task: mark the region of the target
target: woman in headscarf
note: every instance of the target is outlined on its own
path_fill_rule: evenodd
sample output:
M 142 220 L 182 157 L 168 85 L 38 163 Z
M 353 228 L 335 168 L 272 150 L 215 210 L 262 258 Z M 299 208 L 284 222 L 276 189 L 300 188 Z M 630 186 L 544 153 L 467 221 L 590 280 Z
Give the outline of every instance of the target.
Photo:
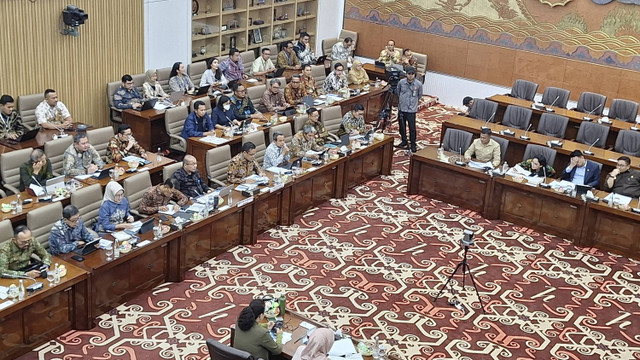
M 143 84 L 143 92 L 144 98 L 156 98 L 163 99 L 169 97 L 164 91 L 161 85 L 157 80 L 158 76 L 157 77 L 157 72 L 154 68 L 146 71 L 145 76 L 146 74 L 146 80 Z
M 334 342 L 334 334 L 332 330 L 325 328 L 318 328 L 309 336 L 309 340 L 306 346 L 305 345 L 298 347 L 292 359 L 293 360 L 324 360 L 328 358 L 328 353 Z
M 348 84 L 355 84 L 357 85 L 369 83 L 369 79 L 368 75 L 363 67 L 362 63 L 358 60 L 354 60 L 352 67 L 348 74 Z
M 118 182 L 110 181 L 105 188 L 102 204 L 99 211 L 98 220 L 96 227 L 96 231 L 114 231 L 120 229 L 127 229 L 132 227 L 130 223 L 134 221 L 133 217 L 130 213 L 130 207 L 128 201 L 124 196 L 124 189 Z

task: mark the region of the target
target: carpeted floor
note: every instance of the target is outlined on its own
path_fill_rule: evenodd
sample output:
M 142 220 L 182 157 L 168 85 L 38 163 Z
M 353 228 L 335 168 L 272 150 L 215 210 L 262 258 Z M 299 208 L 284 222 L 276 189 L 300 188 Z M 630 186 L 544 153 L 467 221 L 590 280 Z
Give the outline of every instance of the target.
M 275 228 L 261 235 L 256 246 L 236 248 L 189 271 L 184 282 L 164 284 L 100 317 L 98 326 L 90 331 L 72 331 L 26 355 L 21 359 L 208 359 L 204 339 L 211 337 L 228 343 L 230 327 L 241 310 L 253 297 L 264 294 L 287 294 L 287 308 L 327 323 L 354 337 L 370 339 L 377 335 L 403 359 L 640 359 L 640 268 L 638 262 L 592 249 L 577 248 L 568 241 L 500 221 L 488 221 L 472 211 L 420 196 L 405 196 L 409 157 L 399 149 L 394 155 L 393 175 L 378 177 L 350 191 L 345 199 L 336 199 L 308 211 L 291 226 Z M 434 298 L 461 258 L 460 238 L 464 229 L 475 231 L 475 241 L 468 258 L 486 309 L 483 314 L 472 287 L 460 288 L 461 275 L 455 278 L 454 296 L 460 300 L 460 309 L 447 304 L 452 295 L 448 289 L 437 303 Z M 438 143 L 441 122 L 454 113 L 443 106 L 431 106 L 419 114 L 419 146 Z

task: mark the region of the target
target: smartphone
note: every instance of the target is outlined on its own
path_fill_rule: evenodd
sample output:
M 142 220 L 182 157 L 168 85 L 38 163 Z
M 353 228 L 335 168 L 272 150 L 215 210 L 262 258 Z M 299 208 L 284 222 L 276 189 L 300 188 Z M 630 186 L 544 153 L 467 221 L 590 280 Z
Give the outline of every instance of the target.
M 79 262 L 81 262 L 85 260 L 84 257 L 83 257 L 79 255 L 75 255 L 71 256 L 71 259 L 75 260 Z
M 32 203 L 33 199 L 24 199 L 23 202 L 23 204 L 28 204 Z
M 160 215 L 159 218 L 159 219 L 163 221 L 167 221 L 170 219 L 168 218 L 164 215 Z

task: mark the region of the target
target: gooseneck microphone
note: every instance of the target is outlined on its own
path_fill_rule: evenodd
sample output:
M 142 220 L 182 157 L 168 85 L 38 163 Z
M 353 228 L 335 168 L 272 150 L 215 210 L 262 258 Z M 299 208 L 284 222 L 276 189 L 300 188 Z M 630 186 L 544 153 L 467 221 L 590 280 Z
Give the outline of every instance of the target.
M 528 132 L 530 129 L 532 125 L 531 123 L 530 123 L 526 130 L 524 134 L 520 136 L 521 139 L 529 141 L 530 139 L 531 138 L 527 136 Z
M 586 121 L 590 121 L 592 120 L 590 116 L 592 114 L 601 107 L 602 107 L 603 104 L 601 104 L 599 105 L 588 113 L 587 116 L 583 117 L 583 120 Z
M 43 188 L 45 196 L 48 195 L 48 194 L 46 186 L 42 186 L 42 184 L 36 179 L 34 175 L 31 176 L 32 178 L 37 184 L 39 186 L 42 188 Z
M 463 160 L 461 149 L 461 146 L 459 149 L 459 159 L 455 161 L 455 164 L 461 166 L 465 166 L 466 164 Z
M 490 117 L 483 125 L 482 127 L 481 125 L 481 129 L 490 128 L 486 125 L 490 122 L 491 122 L 494 117 L 495 117 L 496 113 L 495 111 Z
M 552 109 L 552 106 L 555 105 L 555 104 L 559 98 L 559 94 L 552 103 L 547 107 L 544 109 L 548 112 L 553 112 L 556 111 Z
M 599 138 L 597 138 L 589 147 L 586 151 L 584 151 L 585 154 L 593 156 L 594 154 L 594 153 L 590 151 L 593 146 L 601 139 Z

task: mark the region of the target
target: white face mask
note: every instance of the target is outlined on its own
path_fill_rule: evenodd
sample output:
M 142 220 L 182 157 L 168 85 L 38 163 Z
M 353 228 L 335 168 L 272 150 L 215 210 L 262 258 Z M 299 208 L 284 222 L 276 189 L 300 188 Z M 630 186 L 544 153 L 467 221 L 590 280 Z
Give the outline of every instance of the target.
M 226 112 L 227 111 L 230 109 L 230 104 L 225 104 L 224 106 L 223 104 L 223 108 Z

